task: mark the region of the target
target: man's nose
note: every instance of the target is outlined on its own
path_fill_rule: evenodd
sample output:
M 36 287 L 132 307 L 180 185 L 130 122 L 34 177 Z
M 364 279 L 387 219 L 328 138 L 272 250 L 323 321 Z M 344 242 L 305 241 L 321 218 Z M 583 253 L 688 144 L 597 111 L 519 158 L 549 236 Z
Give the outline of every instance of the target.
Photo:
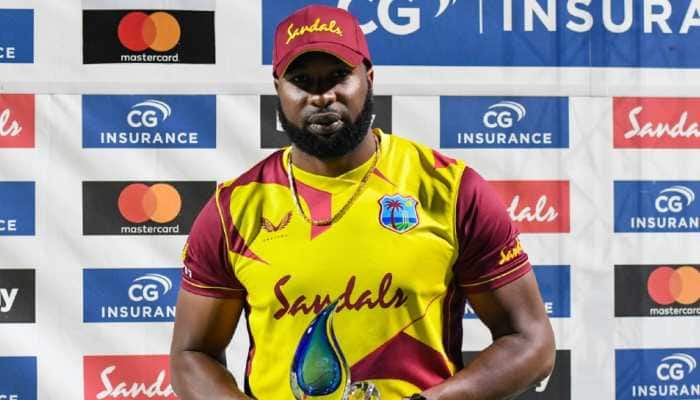
M 319 109 L 323 109 L 336 101 L 336 95 L 334 90 L 330 89 L 319 93 L 315 93 L 310 95 L 310 101 L 311 105 Z

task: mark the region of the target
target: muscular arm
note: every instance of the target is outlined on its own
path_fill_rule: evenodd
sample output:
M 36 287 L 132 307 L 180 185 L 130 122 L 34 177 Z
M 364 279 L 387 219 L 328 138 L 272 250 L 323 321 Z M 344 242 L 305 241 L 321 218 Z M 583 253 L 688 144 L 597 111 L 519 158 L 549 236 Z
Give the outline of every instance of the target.
M 494 341 L 463 369 L 442 383 L 424 392 L 423 395 L 430 400 L 473 400 L 509 399 L 522 392 L 550 374 L 554 364 L 555 350 L 553 332 L 544 308 L 533 272 L 528 272 L 525 276 L 507 285 L 492 291 L 468 295 L 469 302 L 479 317 L 491 331 Z
M 242 399 L 250 399 L 238 388 L 232 374 L 226 369 L 225 350 L 233 335 L 243 307 L 244 299 L 223 299 L 196 295 L 180 289 L 177 304 L 177 310 L 170 355 L 170 364 L 173 386 L 179 398 L 184 400 L 215 399 L 227 400 Z

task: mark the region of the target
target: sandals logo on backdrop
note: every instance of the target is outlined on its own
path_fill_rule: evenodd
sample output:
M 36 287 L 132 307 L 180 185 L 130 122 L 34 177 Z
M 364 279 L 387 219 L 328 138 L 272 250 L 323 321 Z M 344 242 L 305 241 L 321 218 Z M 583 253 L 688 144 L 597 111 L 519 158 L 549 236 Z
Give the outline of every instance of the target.
M 700 3 L 694 0 L 508 0 L 498 1 L 438 0 L 415 2 L 407 0 L 294 0 L 286 1 L 262 0 L 263 35 L 262 58 L 264 64 L 271 64 L 273 36 L 276 24 L 299 7 L 313 3 L 321 3 L 346 9 L 357 17 L 367 37 L 375 65 L 480 66 L 640 67 L 677 68 L 700 68 Z
M 162 96 L 110 95 L 84 95 L 82 99 L 83 115 L 82 127 L 84 148 L 216 148 L 216 96 L 204 95 Z
M 700 358 L 700 349 L 619 349 L 615 350 L 616 400 L 695 400 L 700 399 L 700 373 L 697 369 Z
M 0 388 L 0 399 L 5 400 L 37 400 L 37 357 L 0 357 Z
M 260 124 L 261 130 L 260 134 L 261 148 L 278 148 L 288 146 L 290 142 L 280 123 L 277 107 L 277 96 L 273 95 L 260 95 Z M 392 129 L 392 96 L 374 95 L 374 102 L 372 127 L 380 128 L 387 133 L 391 133 Z
M 700 267 L 696 265 L 616 265 L 615 270 L 615 317 L 657 317 L 664 316 L 687 317 L 700 317 Z
M 33 148 L 35 145 L 35 99 L 34 95 L 28 94 L 0 94 L 0 148 Z
M 692 181 L 614 181 L 615 232 L 700 232 L 700 207 L 696 199 L 696 194 L 700 193 L 700 182 Z
M 83 322 L 153 322 L 174 321 L 177 294 L 180 281 L 181 269 L 177 268 L 152 268 L 148 269 L 83 269 Z
M 83 231 L 85 235 L 187 235 L 196 216 L 215 191 L 216 182 L 202 181 L 149 182 L 85 181 L 83 185 Z
M 0 269 L 0 323 L 34 323 L 36 320 L 35 312 L 36 302 L 35 270 L 31 269 Z
M 35 182 L 0 182 L 0 236 L 33 236 L 35 233 Z
M 569 102 L 567 97 L 519 97 L 511 98 L 489 97 L 469 97 L 441 96 L 440 101 L 440 148 L 569 148 Z
M 2 29 L 0 32 L 0 63 L 34 63 L 34 10 L 30 9 L 0 9 L 0 26 Z
M 533 266 L 534 271 L 540 290 L 547 314 L 551 318 L 568 318 L 571 316 L 570 309 L 571 296 L 570 273 L 570 266 L 566 265 L 554 265 L 552 266 Z M 464 316 L 465 319 L 476 319 L 477 317 L 473 309 L 467 304 L 466 310 Z
M 517 397 L 518 400 L 570 400 L 572 391 L 571 386 L 571 350 L 556 350 L 556 360 L 554 369 L 551 375 L 540 382 Z M 465 364 L 469 362 L 477 356 L 478 352 L 474 351 L 463 351 L 462 358 Z
M 504 203 L 511 218 L 521 233 L 570 233 L 569 181 L 488 181 L 500 196 Z
M 215 64 L 214 11 L 152 10 L 83 10 L 83 64 L 112 63 L 174 63 L 197 64 Z
M 613 120 L 614 148 L 665 148 L 669 149 L 700 148 L 700 99 L 696 98 L 613 98 L 614 115 Z
M 171 386 L 169 359 L 168 355 L 106 355 L 102 356 L 83 356 L 84 384 L 84 399 L 109 399 L 162 400 L 178 399 Z

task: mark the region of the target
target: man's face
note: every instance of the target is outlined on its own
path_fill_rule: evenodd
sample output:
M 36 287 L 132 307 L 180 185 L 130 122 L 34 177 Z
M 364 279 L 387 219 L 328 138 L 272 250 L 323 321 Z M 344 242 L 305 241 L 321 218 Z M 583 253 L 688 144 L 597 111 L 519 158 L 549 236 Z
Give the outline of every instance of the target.
M 293 143 L 303 151 L 321 159 L 329 159 L 344 155 L 356 148 L 365 136 L 371 123 L 372 115 L 372 101 L 371 86 L 373 75 L 372 71 L 368 71 L 363 63 L 353 68 L 327 53 L 311 52 L 302 55 L 291 64 L 283 76 L 275 80 L 279 101 L 280 122 Z

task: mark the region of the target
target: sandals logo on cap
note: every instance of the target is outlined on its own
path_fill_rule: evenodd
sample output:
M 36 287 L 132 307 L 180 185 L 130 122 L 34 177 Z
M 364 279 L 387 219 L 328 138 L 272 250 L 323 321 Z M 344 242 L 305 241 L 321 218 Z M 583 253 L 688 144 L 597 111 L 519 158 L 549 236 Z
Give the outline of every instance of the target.
M 341 37 L 343 36 L 343 32 L 340 26 L 338 26 L 336 20 L 331 20 L 327 23 L 321 23 L 321 18 L 316 18 L 312 25 L 303 25 L 297 28 L 295 28 L 293 23 L 290 24 L 287 29 L 288 38 L 285 44 L 289 44 L 291 41 L 308 33 L 319 32 L 326 32 L 333 33 Z

